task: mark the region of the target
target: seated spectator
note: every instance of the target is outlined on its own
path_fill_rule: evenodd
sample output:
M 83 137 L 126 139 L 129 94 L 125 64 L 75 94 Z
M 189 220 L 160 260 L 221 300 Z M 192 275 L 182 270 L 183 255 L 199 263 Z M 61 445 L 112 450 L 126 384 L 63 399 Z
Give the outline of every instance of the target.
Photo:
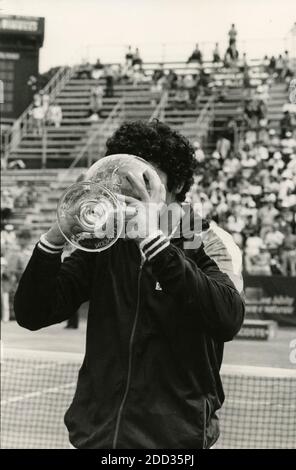
M 243 53 L 242 57 L 239 63 L 239 69 L 242 73 L 243 72 L 247 71 L 249 67 L 248 64 L 246 53 Z
M 140 53 L 138 48 L 136 48 L 134 55 L 133 53 L 132 66 L 139 65 L 141 67 L 142 67 L 143 61 L 140 56 Z
M 251 260 L 255 257 L 259 255 L 261 247 L 263 247 L 264 243 L 261 237 L 256 234 L 254 236 L 250 236 L 250 237 L 246 239 L 245 248 L 245 254 L 246 268 L 248 273 L 251 267 Z
M 264 244 L 260 246 L 260 250 L 258 254 L 254 256 L 250 257 L 248 265 L 248 273 L 252 275 L 257 275 L 270 276 L 271 274 L 271 269 L 270 265 L 271 261 L 271 256 L 266 246 Z
M 276 60 L 275 70 L 276 72 L 278 81 L 279 81 L 283 78 L 283 74 L 284 66 L 285 66 L 283 58 L 281 54 L 280 54 Z
M 84 62 L 79 68 L 77 72 L 77 78 L 80 79 L 91 79 L 92 77 L 93 66 L 88 62 Z
M 143 71 L 139 65 L 135 65 L 133 70 L 132 79 L 133 86 L 135 86 L 135 87 L 140 83 L 144 82 L 146 78 L 144 71 Z M 165 78 L 164 76 L 163 78 Z
M 196 63 L 202 64 L 203 60 L 202 52 L 200 51 L 199 46 L 200 45 L 196 44 L 195 48 L 191 55 L 190 56 L 187 61 L 187 63 L 198 62 Z
M 90 94 L 89 115 L 90 117 L 95 116 L 97 116 L 97 118 L 102 117 L 103 98 L 104 92 L 103 87 L 100 85 L 96 85 L 91 88 Z
M 154 70 L 152 77 L 152 79 L 155 83 L 156 82 L 165 75 L 164 68 L 163 69 L 163 64 L 161 63 L 158 68 Z
M 33 134 L 38 136 L 42 136 L 43 131 L 43 127 L 45 115 L 43 107 L 42 106 L 34 107 L 31 112 L 33 128 L 32 130 Z
M 292 118 L 289 112 L 289 111 L 286 110 L 281 120 L 280 121 L 281 135 L 281 139 L 284 139 L 286 135 L 287 132 L 293 132 Z
M 176 92 L 174 99 L 175 104 L 174 102 L 176 108 L 179 109 L 186 109 L 188 108 L 190 104 L 190 100 L 189 91 L 183 86 L 181 86 Z
M 284 158 L 285 163 L 288 163 L 289 159 L 289 157 L 293 152 L 293 150 L 296 146 L 296 140 L 293 138 L 292 133 L 292 132 L 287 131 L 289 132 L 286 132 L 285 136 L 281 141 L 282 151 Z
M 6 224 L 1 232 L 1 245 L 5 253 L 11 246 L 12 246 L 16 244 L 16 236 L 14 228 L 15 227 L 11 224 Z
M 262 64 L 264 68 L 264 72 L 266 73 L 270 73 L 269 72 L 270 61 L 267 55 L 265 55 L 263 59 Z
M 4 322 L 8 322 L 10 318 L 9 293 L 10 285 L 9 275 L 7 271 L 8 263 L 6 258 L 1 248 L 1 304 L 1 321 Z
M 6 222 L 11 216 L 13 212 L 14 206 L 14 197 L 12 193 L 9 189 L 4 189 L 1 193 L 1 222 Z
M 195 156 L 196 160 L 200 163 L 204 162 L 205 158 L 205 155 L 201 147 L 199 142 L 197 141 L 195 141 L 193 145 L 195 150 Z
M 213 63 L 217 63 L 221 62 L 221 58 L 219 48 L 219 44 L 217 43 L 215 43 L 215 47 L 213 51 Z
M 277 255 L 272 255 L 271 258 L 270 262 L 271 274 L 274 275 L 284 275 L 280 261 L 279 256 Z
M 239 58 L 239 54 L 236 48 L 236 44 L 235 41 L 231 40 L 225 54 L 224 63 L 225 67 L 231 67 L 236 66 L 238 58 Z
M 131 46 L 128 46 L 128 48 L 127 52 L 125 56 L 125 63 L 127 67 L 128 68 L 132 67 L 133 63 L 134 55 L 132 52 Z
M 59 128 L 61 125 L 63 117 L 62 109 L 60 105 L 59 104 L 51 103 L 49 106 L 48 112 L 47 115 L 47 122 L 49 125 L 53 125 L 55 128 Z
M 283 243 L 285 235 L 279 230 L 279 225 L 277 222 L 265 233 L 264 240 L 264 241 L 268 249 L 271 254 L 279 254 L 279 250 L 281 247 Z
M 160 101 L 163 90 L 162 87 L 162 83 L 159 81 L 156 82 L 152 81 L 150 89 L 151 101 L 151 106 L 156 106 L 159 102 Z
M 33 107 L 38 107 L 42 106 L 42 97 L 40 93 L 39 92 L 35 92 L 37 93 L 34 93 L 33 98 Z
M 269 156 L 272 157 L 275 151 L 279 150 L 280 148 L 280 138 L 276 135 L 276 131 L 274 129 L 270 129 L 269 131 L 269 135 L 268 148 Z
M 169 89 L 174 90 L 177 88 L 178 77 L 175 71 L 171 69 L 170 68 L 167 78 L 168 85 Z
M 91 72 L 91 77 L 96 80 L 98 80 L 103 76 L 104 68 L 104 67 L 99 58 L 98 58 Z
M 275 73 L 276 65 L 276 60 L 274 56 L 272 56 L 269 63 L 269 72 L 271 75 Z
M 279 191 L 278 198 L 283 201 L 285 200 L 288 195 L 294 192 L 296 188 L 295 183 L 293 180 L 293 173 L 289 170 L 286 169 L 282 174 L 281 176 L 281 180 L 279 184 Z
M 223 171 L 226 176 L 226 178 L 230 178 L 229 179 L 233 178 L 240 169 L 241 167 L 241 162 L 233 152 L 230 152 L 226 158 L 225 158 L 223 166 Z
M 258 218 L 260 222 L 261 236 L 264 237 L 266 232 L 274 225 L 276 217 L 278 216 L 279 212 L 274 205 L 275 205 L 276 198 L 275 194 L 271 194 L 266 197 L 265 202 L 262 207 L 258 210 Z
M 267 147 L 261 142 L 259 141 L 255 143 L 253 154 L 257 161 L 257 162 L 261 162 L 263 160 L 268 160 L 269 156 L 268 150 Z
M 282 268 L 284 275 L 296 276 L 296 235 L 292 233 L 292 229 L 291 225 L 287 224 L 284 233 L 284 240 L 283 240 L 281 257 L 282 263 Z
M 253 217 L 250 213 L 246 218 L 246 221 L 243 228 L 242 233 L 244 240 L 244 244 L 245 244 L 247 239 L 254 236 L 256 234 L 257 230 L 257 226 L 254 222 Z
M 105 96 L 109 98 L 112 98 L 114 93 L 114 74 L 113 70 L 111 66 L 108 67 L 104 69 L 104 73 L 106 81 Z M 100 102 L 101 107 L 102 107 L 102 103 Z

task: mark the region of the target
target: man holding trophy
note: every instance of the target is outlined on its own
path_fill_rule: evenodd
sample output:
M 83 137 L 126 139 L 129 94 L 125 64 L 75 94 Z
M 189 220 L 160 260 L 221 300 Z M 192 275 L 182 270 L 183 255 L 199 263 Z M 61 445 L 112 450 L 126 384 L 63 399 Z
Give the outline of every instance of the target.
M 18 286 L 15 298 L 16 319 L 21 326 L 35 330 L 69 319 L 84 301 L 89 300 L 89 307 L 85 357 L 79 374 L 75 396 L 64 418 L 73 448 L 111 449 L 199 449 L 213 447 L 219 436 L 219 425 L 216 413 L 223 404 L 224 394 L 219 372 L 222 361 L 224 342 L 232 339 L 240 329 L 244 314 L 244 305 L 240 294 L 242 290 L 240 253 L 230 236 L 216 226 L 209 224 L 183 203 L 192 183 L 197 164 L 193 148 L 185 138 L 162 123 L 156 121 L 151 123 L 138 122 L 123 124 L 107 142 L 106 157 L 99 160 L 88 170 L 84 181 L 69 188 L 59 203 L 58 220 L 47 233 L 41 236 Z M 66 240 L 78 248 L 62 264 L 61 255 Z

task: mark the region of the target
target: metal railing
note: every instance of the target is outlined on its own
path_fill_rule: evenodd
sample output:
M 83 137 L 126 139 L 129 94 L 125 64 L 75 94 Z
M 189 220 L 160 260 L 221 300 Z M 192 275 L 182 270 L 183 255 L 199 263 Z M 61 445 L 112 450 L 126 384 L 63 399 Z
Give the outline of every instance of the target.
M 25 135 L 32 129 L 32 111 L 35 106 L 32 102 L 14 123 L 9 131 L 4 134 L 4 164 L 6 164 L 9 158 L 9 154 L 17 148 L 23 137 Z M 42 90 L 44 94 L 49 94 L 50 100 L 54 100 L 58 93 L 69 80 L 77 70 L 77 67 L 61 67 Z
M 98 159 L 98 157 L 102 155 L 105 143 L 119 125 L 124 121 L 125 115 L 125 100 L 123 96 L 114 107 L 106 119 L 102 124 L 98 123 L 93 123 L 86 137 L 85 142 L 82 147 L 78 152 L 75 158 L 71 164 L 69 170 L 73 169 L 81 159 L 86 158 L 88 167 L 92 164 L 93 160 Z
M 168 100 L 168 95 L 169 95 L 167 90 L 165 90 L 162 95 L 160 100 L 153 112 L 149 120 L 149 122 L 154 121 L 152 120 L 157 119 L 164 122 L 165 120 L 165 110 Z

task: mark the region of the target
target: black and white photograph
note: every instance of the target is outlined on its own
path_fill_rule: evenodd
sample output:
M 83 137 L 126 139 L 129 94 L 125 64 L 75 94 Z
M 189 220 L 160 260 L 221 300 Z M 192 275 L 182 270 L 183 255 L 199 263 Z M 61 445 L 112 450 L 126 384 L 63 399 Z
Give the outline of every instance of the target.
M 141 464 L 199 468 L 199 456 L 224 456 L 218 450 L 296 449 L 296 2 L 292 0 L 0 0 L 1 250 L 1 449 L 70 450 L 62 456 L 74 460 L 79 449 L 97 449 L 97 465 L 113 464 L 136 469 Z

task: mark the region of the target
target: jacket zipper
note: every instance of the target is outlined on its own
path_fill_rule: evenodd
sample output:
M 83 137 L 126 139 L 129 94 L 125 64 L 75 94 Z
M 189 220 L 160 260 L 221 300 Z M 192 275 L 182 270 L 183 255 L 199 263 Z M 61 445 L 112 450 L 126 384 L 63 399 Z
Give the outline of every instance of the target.
M 117 415 L 116 423 L 113 441 L 112 449 L 116 449 L 117 445 L 118 437 L 121 421 L 121 419 L 124 407 L 128 394 L 130 386 L 131 381 L 132 365 L 132 359 L 133 347 L 136 329 L 137 324 L 139 315 L 140 297 L 140 285 L 143 265 L 145 260 L 142 256 L 141 263 L 139 269 L 137 284 L 137 298 L 136 311 L 133 324 L 129 342 L 129 348 L 128 367 L 127 378 L 125 390 L 119 409 Z

